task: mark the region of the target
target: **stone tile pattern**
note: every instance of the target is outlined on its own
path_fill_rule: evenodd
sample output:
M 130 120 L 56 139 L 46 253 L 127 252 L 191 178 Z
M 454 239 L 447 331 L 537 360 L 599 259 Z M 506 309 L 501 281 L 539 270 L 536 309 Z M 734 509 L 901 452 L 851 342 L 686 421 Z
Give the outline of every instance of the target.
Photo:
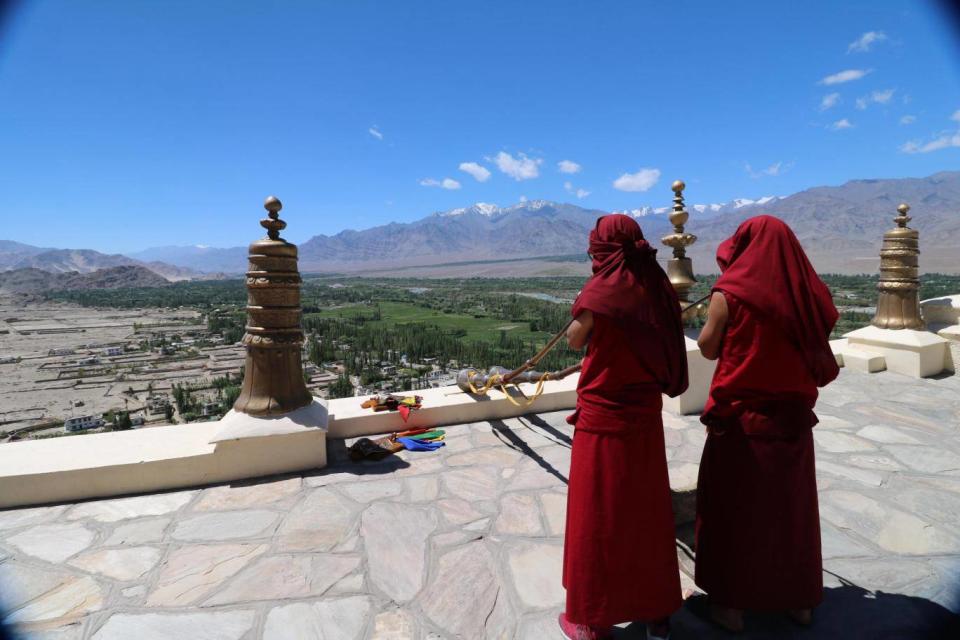
M 0 512 L 0 590 L 11 621 L 35 638 L 190 638 L 220 639 L 285 638 L 360 640 L 559 638 L 554 620 L 565 599 L 560 581 L 566 493 L 572 431 L 559 412 L 449 427 L 446 447 L 435 453 L 402 453 L 381 462 L 354 464 L 347 459 L 344 442 L 330 442 L 331 467 L 314 473 L 156 495 Z M 870 591 L 907 596 L 958 609 L 959 600 L 949 581 L 960 572 L 960 377 L 917 381 L 888 373 L 868 376 L 844 370 L 838 382 L 822 391 L 816 435 L 826 583 L 838 587 L 840 578 Z M 697 417 L 664 416 L 671 482 L 679 494 L 693 490 L 704 436 Z M 696 596 L 674 617 L 676 637 L 722 637 L 696 615 Z M 815 637 L 832 637 L 829 595 Z M 684 561 L 683 585 L 693 591 L 690 561 Z M 640 625 L 632 625 L 618 637 L 642 637 Z M 774 633 L 792 638 L 791 627 L 774 627 Z

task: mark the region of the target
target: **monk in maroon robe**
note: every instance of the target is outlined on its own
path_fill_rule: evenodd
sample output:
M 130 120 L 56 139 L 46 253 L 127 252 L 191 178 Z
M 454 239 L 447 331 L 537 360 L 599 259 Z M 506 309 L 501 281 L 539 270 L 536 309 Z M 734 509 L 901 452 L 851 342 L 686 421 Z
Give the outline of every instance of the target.
M 661 413 L 662 392 L 675 397 L 687 387 L 686 359 L 678 298 L 634 219 L 621 214 L 601 217 L 589 238 L 594 273 L 571 309 L 575 319 L 566 336 L 573 348 L 587 347 L 578 386 L 577 409 L 567 421 L 575 425 L 569 483 L 563 574 L 567 595 L 566 609 L 559 622 L 567 637 L 579 640 L 607 637 L 613 624 L 630 621 L 646 621 L 654 637 L 665 637 L 669 631 L 669 617 L 682 603 Z
M 718 249 L 717 258 L 722 274 L 714 286 L 706 324 L 698 341 L 704 357 L 719 360 L 702 418 L 708 433 L 699 470 L 696 530 L 696 584 L 707 592 L 714 621 L 732 631 L 743 629 L 743 609 L 785 611 L 801 624 L 810 624 L 812 609 L 822 600 L 822 562 L 812 429 L 818 421 L 813 411 L 819 388 L 835 379 L 839 370 L 827 340 L 838 316 L 829 290 L 815 272 L 793 232 L 784 222 L 768 215 L 747 219 Z

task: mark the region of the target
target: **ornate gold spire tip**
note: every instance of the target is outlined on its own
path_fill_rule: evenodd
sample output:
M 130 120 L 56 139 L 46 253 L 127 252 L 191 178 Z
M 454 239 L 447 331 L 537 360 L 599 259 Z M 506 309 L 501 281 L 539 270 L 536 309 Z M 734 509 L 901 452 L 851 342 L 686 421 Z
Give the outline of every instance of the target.
M 913 219 L 907 215 L 910 209 L 909 205 L 905 203 L 901 203 L 897 208 L 899 215 L 892 220 L 901 228 L 907 228 L 906 225 Z
M 264 207 L 268 213 L 268 217 L 260 221 L 261 226 L 267 229 L 269 239 L 274 240 L 281 240 L 279 233 L 286 227 L 286 222 L 279 218 L 279 212 L 282 208 L 282 204 L 279 199 L 271 195 L 266 198 L 264 202 Z

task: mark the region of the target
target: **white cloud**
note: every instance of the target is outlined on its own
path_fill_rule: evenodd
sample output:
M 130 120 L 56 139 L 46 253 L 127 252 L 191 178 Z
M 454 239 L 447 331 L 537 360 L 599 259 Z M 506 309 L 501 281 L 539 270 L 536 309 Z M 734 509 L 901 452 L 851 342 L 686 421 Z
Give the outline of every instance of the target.
M 558 169 L 561 173 L 568 174 L 575 174 L 581 171 L 581 165 L 577 163 L 570 160 L 563 160 L 558 163 Z
M 621 191 L 634 192 L 641 192 L 646 191 L 656 184 L 660 177 L 661 173 L 659 169 L 653 168 L 643 168 L 633 174 L 627 173 L 623 174 L 613 182 L 613 187 Z
M 828 76 L 819 81 L 819 84 L 826 85 L 833 85 L 840 84 L 860 79 L 867 75 L 872 70 L 848 69 Z
M 761 170 L 754 170 L 749 163 L 745 163 L 745 169 L 750 177 L 756 179 L 765 176 L 777 176 L 786 171 L 790 165 L 785 166 L 782 161 L 778 161 Z
M 525 195 L 521 195 L 519 198 L 519 202 L 521 203 L 525 203 L 529 200 L 528 199 Z
M 500 171 L 518 181 L 527 180 L 539 177 L 539 167 L 542 163 L 542 159 L 536 158 L 530 158 L 520 152 L 516 158 L 508 153 L 502 151 L 494 158 L 487 158 L 495 163 Z
M 368 129 L 368 133 L 373 137 L 379 140 L 383 140 L 383 135 L 378 129 L 376 124 Z
M 566 191 L 571 194 L 576 196 L 578 199 L 582 199 L 590 195 L 591 192 L 582 188 L 575 188 L 570 181 L 566 181 L 563 186 Z
M 886 104 L 890 102 L 895 92 L 895 89 L 888 89 L 880 91 L 874 91 L 869 95 L 860 97 L 856 101 L 856 107 L 860 110 L 865 110 L 871 103 L 882 104 Z
M 844 118 L 831 124 L 829 128 L 835 131 L 852 128 L 853 125 L 848 119 Z
M 840 93 L 832 93 L 827 95 L 822 98 L 820 106 L 820 111 L 824 111 L 833 107 L 837 105 L 840 101 Z
M 924 143 L 917 141 L 909 141 L 901 146 L 900 150 L 905 153 L 911 154 L 918 153 L 927 153 L 947 148 L 955 148 L 960 147 L 960 130 L 952 132 L 950 131 L 942 132 L 933 139 L 928 142 Z M 948 118 L 952 121 L 960 123 L 960 108 Z
M 870 31 L 863 34 L 856 40 L 849 44 L 847 53 L 856 52 L 868 52 L 873 44 L 884 41 L 888 38 L 885 33 L 881 31 Z
M 901 125 L 908 125 L 914 123 L 916 120 L 916 116 L 907 114 L 901 117 L 899 121 Z
M 944 134 L 924 144 L 914 141 L 908 142 L 901 146 L 900 150 L 905 153 L 911 154 L 918 153 L 926 153 L 946 148 L 960 147 L 960 131 L 957 132 Z
M 422 186 L 431 187 L 441 187 L 448 190 L 456 190 L 461 188 L 461 184 L 456 180 L 449 178 L 445 178 L 441 181 L 431 178 L 425 178 L 418 183 Z
M 467 173 L 479 182 L 484 182 L 489 179 L 491 173 L 489 170 L 475 162 L 464 162 L 459 165 L 460 170 Z

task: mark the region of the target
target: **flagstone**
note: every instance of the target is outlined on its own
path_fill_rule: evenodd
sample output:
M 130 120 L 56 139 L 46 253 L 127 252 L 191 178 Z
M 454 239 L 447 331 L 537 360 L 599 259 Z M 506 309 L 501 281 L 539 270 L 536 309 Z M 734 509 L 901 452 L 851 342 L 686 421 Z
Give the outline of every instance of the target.
M 557 621 L 557 613 L 551 613 L 530 617 L 523 618 L 518 636 L 518 640 L 565 640 Z
M 879 487 L 884 483 L 884 477 L 880 474 L 863 469 L 846 465 L 837 464 L 824 460 L 816 462 L 817 471 L 824 472 L 836 476 L 850 479 L 868 486 Z
M 217 541 L 237 539 L 245 539 L 269 536 L 274 530 L 281 515 L 273 511 L 253 510 L 246 511 L 212 512 L 186 517 L 177 523 L 171 535 L 172 539 L 184 541 Z
M 839 453 L 865 451 L 876 449 L 874 445 L 860 438 L 843 433 L 838 432 L 814 429 L 814 437 L 817 447 L 831 453 Z
M 374 626 L 370 640 L 416 640 L 416 624 L 413 615 L 408 611 L 400 609 L 379 612 L 374 620 Z
M 85 553 L 71 560 L 68 564 L 81 569 L 120 581 L 130 581 L 140 577 L 152 569 L 160 561 L 161 553 L 159 548 L 143 546 L 144 547 L 129 547 L 114 549 L 104 549 Z
M 365 510 L 361 519 L 361 532 L 367 557 L 368 569 L 372 583 L 395 602 L 401 603 L 412 599 L 422 586 L 426 567 L 427 540 L 437 527 L 437 517 L 432 509 L 423 509 L 398 503 L 375 503 Z
M 434 545 L 438 547 L 458 545 L 468 540 L 477 539 L 476 533 L 461 531 L 453 531 L 451 532 L 441 533 L 433 536 L 432 541 Z
M 139 519 L 117 526 L 104 544 L 105 546 L 136 545 L 159 542 L 163 539 L 166 530 L 172 519 L 167 517 L 149 518 Z
M 534 536 L 539 535 L 544 531 L 540 521 L 540 513 L 535 495 L 529 494 L 512 493 L 504 495 L 501 499 L 499 513 L 494 525 L 495 530 L 499 533 L 505 535 Z
M 7 539 L 7 543 L 24 553 L 52 563 L 62 562 L 91 545 L 96 535 L 94 531 L 79 523 L 69 523 L 67 524 L 56 524 L 38 525 L 25 530 Z
M 56 621 L 61 625 L 80 620 L 83 616 L 101 609 L 104 604 L 104 597 L 100 585 L 90 576 L 71 576 L 48 591 L 15 609 L 5 619 L 14 624 L 44 621 Z
M 329 488 L 318 488 L 310 493 L 287 514 L 277 533 L 278 548 L 282 551 L 329 551 L 344 539 L 353 529 L 359 514 L 359 508 Z
M 199 492 L 193 491 L 177 492 L 95 501 L 80 504 L 72 508 L 66 515 L 67 519 L 72 520 L 91 518 L 100 522 L 114 522 L 125 519 L 147 516 L 163 515 L 177 511 L 188 503 Z
M 297 554 L 261 557 L 242 571 L 222 590 L 206 600 L 202 606 L 211 606 L 242 603 L 250 601 L 318 597 L 343 578 L 360 567 L 360 556 L 337 554 Z
M 55 519 L 66 510 L 67 505 L 57 505 L 59 506 L 39 507 L 22 509 L 0 512 L 0 530 L 6 530 L 38 524 L 49 522 Z
M 284 500 L 299 492 L 302 484 L 301 478 L 297 477 L 276 481 L 217 486 L 204 490 L 197 503 L 191 508 L 195 511 L 230 510 L 270 505 Z
M 180 638 L 194 640 L 240 640 L 252 629 L 255 621 L 255 612 L 246 610 L 235 610 L 231 611 L 175 613 L 168 614 L 152 613 L 119 613 L 111 616 L 103 626 L 92 636 L 92 640 L 166 640 L 172 638 Z
M 565 494 L 557 493 L 542 493 L 540 498 L 543 508 L 543 512 L 546 519 L 550 535 L 557 536 L 562 536 L 565 530 L 567 498 Z
M 447 456 L 446 463 L 449 467 L 475 466 L 490 465 L 500 468 L 512 466 L 517 463 L 522 454 L 504 446 L 499 447 L 487 447 Z
M 356 573 L 347 576 L 332 586 L 326 594 L 330 595 L 353 594 L 360 593 L 364 591 L 365 582 L 363 573 Z
M 848 491 L 831 491 L 821 498 L 820 508 L 821 516 L 841 529 L 849 529 L 891 552 L 905 554 L 927 554 L 960 553 L 960 541 L 933 524 L 913 515 L 883 504 L 866 496 Z
M 455 525 L 459 525 L 474 521 L 484 516 L 484 514 L 476 510 L 473 505 L 465 500 L 455 499 L 445 499 L 437 502 L 436 505 L 444 519 L 450 524 Z
M 870 425 L 860 429 L 857 433 L 858 436 L 872 440 L 876 442 L 887 444 L 921 444 L 921 441 L 911 436 L 903 430 L 880 425 Z
M 888 456 L 876 454 L 860 454 L 858 455 L 850 455 L 846 460 L 848 463 L 859 467 L 884 471 L 898 471 L 903 469 L 902 465 Z
M 676 463 L 671 462 L 668 466 L 669 484 L 671 488 L 677 491 L 683 491 L 692 490 L 696 488 L 698 474 L 699 472 L 699 465 L 690 462 Z
M 370 596 L 356 596 L 334 600 L 327 600 L 311 603 L 298 603 L 272 608 L 267 615 L 262 638 L 266 640 L 287 640 L 293 638 L 300 640 L 360 640 L 373 605 Z
M 268 545 L 236 544 L 202 545 L 182 547 L 171 552 L 157 578 L 155 587 L 147 599 L 147 606 L 182 606 L 196 603 L 213 592 L 216 588 L 245 567 L 253 560 L 267 551 Z
M 339 489 L 347 496 L 355 501 L 362 503 L 367 503 L 386 498 L 398 496 L 403 492 L 403 484 L 402 479 L 390 478 L 386 479 L 370 482 L 352 484 L 340 486 Z
M 960 455 L 943 448 L 924 446 L 898 445 L 889 445 L 885 449 L 899 461 L 920 472 L 932 474 L 960 474 Z
M 436 500 L 439 494 L 439 478 L 436 476 L 418 476 L 405 479 L 406 484 L 408 488 L 408 500 L 411 502 L 426 502 Z
M 498 485 L 497 470 L 491 467 L 467 467 L 449 471 L 442 475 L 442 482 L 447 493 L 454 497 L 469 501 L 494 499 L 499 495 Z
M 514 588 L 522 604 L 529 608 L 541 608 L 562 606 L 565 599 L 565 591 L 562 585 L 562 561 L 563 547 L 557 544 L 543 543 L 521 542 L 510 547 L 508 551 L 508 564 Z
M 501 588 L 496 573 L 493 556 L 483 541 L 475 541 L 445 553 L 439 560 L 435 574 L 418 600 L 419 604 L 427 618 L 447 633 L 465 640 L 478 640 L 483 639 L 486 622 L 494 607 Z
M 463 528 L 464 531 L 474 532 L 485 531 L 489 525 L 491 518 L 488 517 L 477 520 L 466 525 Z

